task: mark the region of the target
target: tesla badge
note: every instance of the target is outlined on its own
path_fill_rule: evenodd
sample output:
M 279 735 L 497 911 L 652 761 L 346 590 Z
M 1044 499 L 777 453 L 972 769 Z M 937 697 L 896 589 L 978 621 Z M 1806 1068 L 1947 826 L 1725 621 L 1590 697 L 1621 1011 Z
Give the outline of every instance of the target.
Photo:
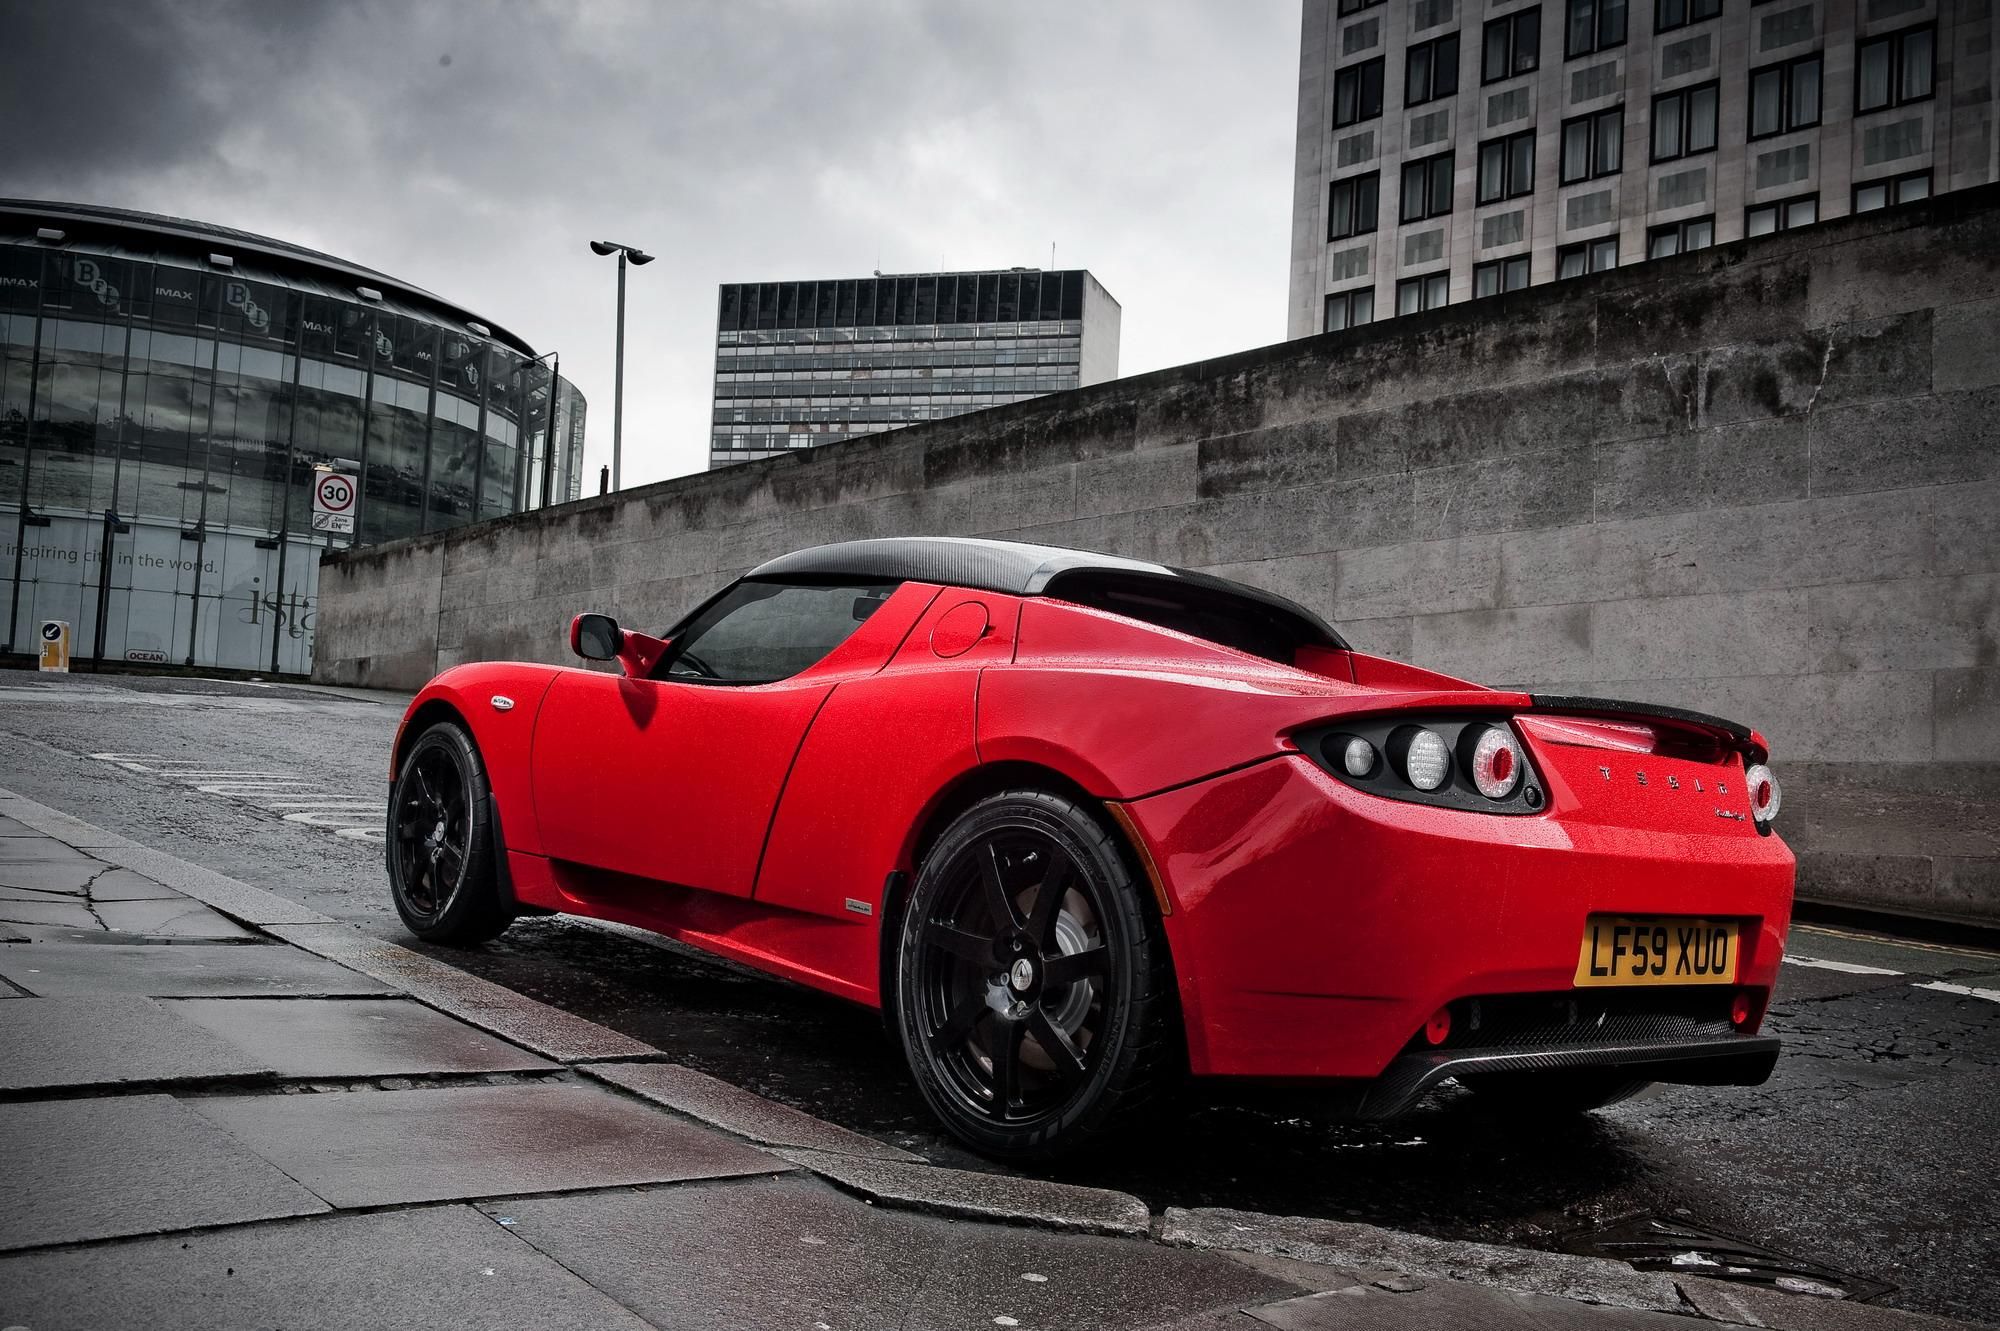
M 514 699 L 505 695 L 493 695 L 490 700 L 492 707 L 497 711 L 505 712 L 510 710 L 515 706 Z

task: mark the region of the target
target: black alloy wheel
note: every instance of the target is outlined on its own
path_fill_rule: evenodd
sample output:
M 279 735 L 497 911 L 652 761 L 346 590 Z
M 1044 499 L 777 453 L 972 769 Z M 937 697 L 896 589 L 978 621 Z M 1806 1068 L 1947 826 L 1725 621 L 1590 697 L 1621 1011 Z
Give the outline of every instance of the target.
M 388 816 L 387 858 L 393 898 L 403 923 L 422 940 L 463 945 L 488 940 L 504 930 L 513 918 L 500 897 L 496 868 L 498 851 L 491 812 L 491 794 L 483 764 L 467 732 L 455 722 L 441 722 L 427 729 L 408 750 L 392 790 Z
M 1115 1113 L 1139 1104 L 1171 1065 L 1172 977 L 1156 922 L 1113 835 L 1076 802 L 1046 792 L 1013 790 L 981 802 L 951 826 L 927 856 L 902 923 L 897 990 L 899 1032 L 921 1091 L 948 1128 L 974 1148 L 1004 1158 L 1046 1158 L 1067 1152 L 1089 1138 Z

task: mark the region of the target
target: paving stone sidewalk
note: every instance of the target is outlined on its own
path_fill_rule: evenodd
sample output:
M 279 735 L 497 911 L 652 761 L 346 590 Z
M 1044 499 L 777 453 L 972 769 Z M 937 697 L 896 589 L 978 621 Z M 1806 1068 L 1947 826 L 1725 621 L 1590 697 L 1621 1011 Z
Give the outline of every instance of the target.
M 1365 1227 L 1205 1211 L 1154 1216 L 1125 1194 L 946 1169 L 667 1062 L 656 1050 L 0 790 L 0 1037 L 0 1327 L 408 1328 L 501 1326 L 766 1328 L 935 1327 L 1122 1328 L 1686 1328 L 1700 1320 L 1831 1331 L 1955 1325 L 1908 1314 L 1636 1272 L 1621 1264 L 1423 1240 Z

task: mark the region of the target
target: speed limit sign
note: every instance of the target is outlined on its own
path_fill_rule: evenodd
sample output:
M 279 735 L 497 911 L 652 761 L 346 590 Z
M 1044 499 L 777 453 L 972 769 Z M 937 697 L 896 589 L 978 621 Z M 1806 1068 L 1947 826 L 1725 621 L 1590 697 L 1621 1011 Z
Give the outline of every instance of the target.
M 354 512 L 358 489 L 354 475 L 329 471 L 318 473 L 314 483 L 311 525 L 313 530 L 334 533 L 351 533 L 355 530 Z

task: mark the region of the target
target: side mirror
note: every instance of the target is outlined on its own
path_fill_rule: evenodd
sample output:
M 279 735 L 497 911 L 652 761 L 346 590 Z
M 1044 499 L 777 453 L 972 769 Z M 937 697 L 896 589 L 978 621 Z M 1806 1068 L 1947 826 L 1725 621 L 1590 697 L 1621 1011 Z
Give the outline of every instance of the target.
M 608 661 L 618 659 L 626 637 L 614 618 L 602 614 L 586 613 L 575 616 L 570 627 L 570 645 L 573 652 L 580 657 L 591 660 Z
M 668 641 L 643 633 L 621 629 L 614 618 L 603 614 L 587 613 L 573 617 L 570 629 L 570 647 L 577 656 L 590 660 L 617 661 L 627 678 L 647 679 L 669 647 Z

